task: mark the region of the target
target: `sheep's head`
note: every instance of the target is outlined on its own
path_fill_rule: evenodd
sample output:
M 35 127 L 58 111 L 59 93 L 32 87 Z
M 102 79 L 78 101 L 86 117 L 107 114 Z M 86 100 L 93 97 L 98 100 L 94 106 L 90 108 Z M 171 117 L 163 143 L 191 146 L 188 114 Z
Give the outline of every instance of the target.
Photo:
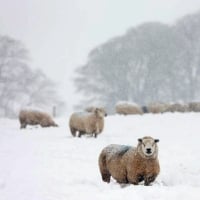
M 157 143 L 160 141 L 157 139 L 155 139 L 149 136 L 145 136 L 147 137 L 139 138 L 138 140 L 139 144 L 138 142 L 138 151 L 142 157 L 150 158 L 155 157 L 157 157 L 158 152 L 158 148 Z
M 96 116 L 103 118 L 105 116 L 107 116 L 107 114 L 105 110 L 106 109 L 100 108 L 96 108 L 95 111 Z

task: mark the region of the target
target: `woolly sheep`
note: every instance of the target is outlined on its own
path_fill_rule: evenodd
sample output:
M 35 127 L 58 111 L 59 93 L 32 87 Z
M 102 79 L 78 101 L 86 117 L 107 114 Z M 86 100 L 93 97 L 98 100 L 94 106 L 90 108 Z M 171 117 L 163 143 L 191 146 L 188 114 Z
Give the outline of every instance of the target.
M 200 112 L 200 102 L 193 102 L 189 103 L 189 111 L 192 112 Z
M 165 110 L 167 110 L 169 105 L 165 103 L 161 103 L 157 102 L 158 103 L 154 102 L 156 103 L 150 103 L 147 107 L 148 112 L 151 113 L 157 114 L 158 113 L 163 113 L 167 111 Z
M 169 104 L 168 108 L 164 111 L 166 112 L 188 112 L 189 110 L 189 105 L 181 103 L 172 103 L 174 104 Z
M 44 112 L 33 110 L 21 110 L 19 114 L 20 128 L 26 128 L 27 125 L 41 125 L 41 127 L 47 127 L 54 126 L 54 127 L 58 126 L 53 120 L 51 117 L 51 116 Z
M 69 126 L 71 131 L 71 135 L 76 136 L 76 132 L 78 132 L 78 137 L 82 137 L 80 136 L 84 134 L 89 134 L 94 136 L 95 137 L 103 131 L 104 125 L 104 116 L 106 116 L 107 115 L 104 110 L 100 108 L 96 108 L 94 112 L 90 113 L 86 112 L 74 113 L 72 114 L 69 121 Z
M 130 146 L 113 144 L 108 146 L 104 148 L 100 154 L 99 159 L 99 165 L 100 171 L 102 178 L 102 180 L 108 183 L 110 182 L 111 175 L 118 183 L 130 183 L 136 185 L 140 182 L 144 180 L 144 185 L 148 185 L 155 180 L 160 171 L 159 163 L 158 158 L 158 147 L 157 145 L 158 139 L 153 139 L 150 135 L 142 138 L 138 139 L 138 144 L 136 148 Z
M 137 103 L 127 102 L 120 102 L 118 103 L 117 103 L 115 107 L 116 113 L 121 114 L 127 115 L 134 114 L 143 114 L 143 112 L 139 105 L 135 104 Z

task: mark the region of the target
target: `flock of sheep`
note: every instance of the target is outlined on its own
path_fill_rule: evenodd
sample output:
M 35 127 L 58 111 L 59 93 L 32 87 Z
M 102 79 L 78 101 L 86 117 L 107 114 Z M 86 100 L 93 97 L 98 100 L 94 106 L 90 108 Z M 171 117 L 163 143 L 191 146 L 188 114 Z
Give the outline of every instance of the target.
M 111 176 L 119 183 L 128 183 L 136 185 L 143 181 L 144 181 L 144 185 L 150 185 L 156 178 L 160 171 L 160 168 L 158 158 L 158 148 L 157 143 L 160 141 L 149 136 L 147 136 L 138 139 L 137 147 L 134 147 L 123 145 L 112 144 L 105 147 L 102 151 L 99 156 L 99 167 L 103 182 L 104 181 L 109 183 Z M 107 114 L 104 108 L 94 107 L 89 107 L 83 112 L 76 112 L 71 115 L 69 121 L 69 126 L 72 136 L 76 136 L 80 137 L 85 134 L 87 134 L 96 137 L 103 131 L 104 125 L 104 118 Z M 189 111 L 200 112 L 200 103 L 178 104 L 180 103 L 172 104 L 156 103 L 141 107 L 137 104 L 125 102 L 120 103 L 116 104 L 116 113 L 125 115 L 132 114 L 154 113 L 175 112 L 191 112 Z M 20 128 L 26 128 L 27 125 L 41 125 L 41 127 L 58 126 L 54 121 L 51 116 L 46 113 L 38 111 L 28 110 L 22 110 L 19 114 Z
M 152 113 L 156 114 L 156 113 L 175 112 L 200 112 L 200 104 L 199 102 L 183 103 L 150 103 L 149 105 L 145 106 L 140 106 L 137 104 L 129 102 L 118 102 L 115 107 L 116 113 L 125 115 L 134 114 L 139 114 Z

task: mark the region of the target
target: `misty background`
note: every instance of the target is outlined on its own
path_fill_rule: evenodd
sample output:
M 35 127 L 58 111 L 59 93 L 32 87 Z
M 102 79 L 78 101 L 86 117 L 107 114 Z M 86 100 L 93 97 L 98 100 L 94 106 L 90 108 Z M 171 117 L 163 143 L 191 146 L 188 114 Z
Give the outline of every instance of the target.
M 19 109 L 30 106 L 51 111 L 53 107 L 57 108 L 58 113 L 63 114 L 70 112 L 75 108 L 82 108 L 92 105 L 103 105 L 112 113 L 116 102 L 121 100 L 133 101 L 142 105 L 157 101 L 173 102 L 182 101 L 187 102 L 200 100 L 199 84 L 200 44 L 200 2 L 196 0 L 153 0 L 149 1 L 143 0 L 110 1 L 78 0 L 55 0 L 30 0 L 6 1 L 0 0 L 0 116 L 12 117 L 17 115 Z

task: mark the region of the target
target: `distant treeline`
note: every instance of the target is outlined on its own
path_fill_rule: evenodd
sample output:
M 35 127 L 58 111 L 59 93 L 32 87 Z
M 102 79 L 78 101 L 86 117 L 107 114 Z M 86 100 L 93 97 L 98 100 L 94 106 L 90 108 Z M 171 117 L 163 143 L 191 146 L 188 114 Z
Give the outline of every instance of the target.
M 156 22 L 151 22 L 142 24 L 127 31 L 126 34 L 111 39 L 105 43 L 95 48 L 89 53 L 87 63 L 77 69 L 74 81 L 78 92 L 83 95 L 83 101 L 77 106 L 84 107 L 90 105 L 99 104 L 105 106 L 109 112 L 114 112 L 113 105 L 120 100 L 127 101 L 132 101 L 144 106 L 152 102 L 177 102 L 181 101 L 185 102 L 200 101 L 200 12 L 191 15 L 185 16 L 172 25 L 168 25 Z

